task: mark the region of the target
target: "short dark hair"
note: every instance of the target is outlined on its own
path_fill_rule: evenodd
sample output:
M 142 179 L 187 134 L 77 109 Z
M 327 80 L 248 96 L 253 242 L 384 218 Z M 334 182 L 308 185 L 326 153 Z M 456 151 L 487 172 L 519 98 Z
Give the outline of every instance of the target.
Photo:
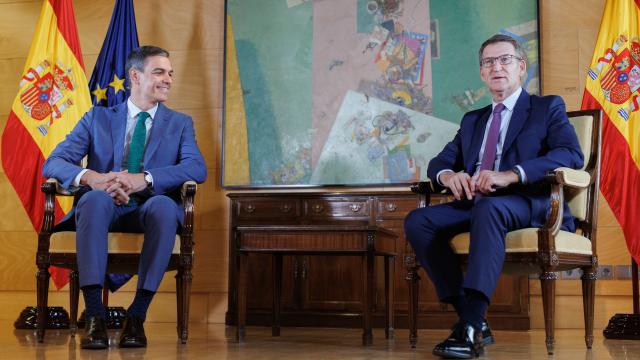
M 495 34 L 484 42 L 481 46 L 479 50 L 479 62 L 483 61 L 482 60 L 482 55 L 484 50 L 487 46 L 495 43 L 504 42 L 510 43 L 514 48 L 517 55 L 521 58 L 527 63 L 527 56 L 525 51 L 521 45 L 515 39 L 510 36 L 502 34 Z
M 169 52 L 166 50 L 156 46 L 149 45 L 145 45 L 134 49 L 129 53 L 125 66 L 125 74 L 127 81 L 128 87 L 130 87 L 129 71 L 133 68 L 140 71 L 144 71 L 144 68 L 146 64 L 146 58 L 154 56 L 161 56 L 169 58 Z

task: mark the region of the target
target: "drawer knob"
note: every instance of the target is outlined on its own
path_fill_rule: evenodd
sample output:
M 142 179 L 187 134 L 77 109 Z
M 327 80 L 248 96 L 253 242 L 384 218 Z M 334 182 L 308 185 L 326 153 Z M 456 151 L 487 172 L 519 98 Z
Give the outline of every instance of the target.
M 388 212 L 395 212 L 397 209 L 397 205 L 394 203 L 387 203 L 385 207 Z
M 324 210 L 324 206 L 321 204 L 320 204 L 317 203 L 312 205 L 312 211 L 316 213 L 319 213 L 323 211 Z
M 291 211 L 292 207 L 291 205 L 287 203 L 288 204 L 282 204 L 280 208 L 280 211 L 283 213 L 287 213 Z
M 351 203 L 350 208 L 353 212 L 357 212 L 362 208 L 361 204 L 352 204 Z
M 248 213 L 253 213 L 255 210 L 255 206 L 251 204 L 245 206 L 245 211 Z

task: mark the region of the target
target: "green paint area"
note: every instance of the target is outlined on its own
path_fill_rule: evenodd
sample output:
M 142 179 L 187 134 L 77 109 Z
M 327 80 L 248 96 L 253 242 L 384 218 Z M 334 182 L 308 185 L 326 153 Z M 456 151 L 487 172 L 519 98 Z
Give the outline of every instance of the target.
M 470 109 L 476 109 L 491 103 L 491 97 L 480 78 L 478 52 L 481 45 L 488 38 L 506 28 L 525 23 L 537 19 L 537 2 L 530 0 L 483 0 L 479 1 L 461 0 L 450 0 L 446 1 L 430 0 L 430 18 L 438 20 L 439 42 L 439 59 L 432 59 L 433 89 L 433 116 L 458 124 L 466 111 L 456 103 L 455 96 L 460 100 L 482 94 Z
M 286 165 L 299 161 L 299 157 L 304 155 L 308 140 L 308 131 L 311 127 L 312 87 L 312 2 L 288 8 L 285 0 L 228 0 L 227 10 L 232 19 L 237 52 L 237 57 L 245 105 L 249 150 L 251 185 L 267 185 L 292 182 L 305 183 L 309 176 L 304 167 Z M 224 161 L 233 161 L 229 157 Z

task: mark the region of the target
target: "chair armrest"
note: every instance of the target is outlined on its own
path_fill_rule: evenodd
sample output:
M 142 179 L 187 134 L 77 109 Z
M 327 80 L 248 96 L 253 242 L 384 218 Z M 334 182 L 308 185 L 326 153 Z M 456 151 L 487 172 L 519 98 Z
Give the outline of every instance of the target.
M 564 187 L 581 188 L 585 188 L 591 185 L 594 180 L 589 172 L 562 167 L 549 172 L 544 179 L 551 184 L 550 203 L 550 208 L 548 212 L 546 222 L 539 230 L 545 236 L 539 237 L 539 249 L 544 253 L 555 252 L 555 237 L 558 233 L 562 225 L 564 206 Z
M 429 194 L 435 192 L 432 182 L 428 179 L 425 181 L 412 183 L 410 186 L 410 190 L 414 193 L 419 194 L 425 194 L 423 195 Z
M 185 182 L 184 182 L 181 189 L 181 196 L 183 201 L 185 201 L 185 198 L 195 196 L 195 194 L 197 190 L 197 184 L 195 181 L 189 180 Z
M 555 177 L 559 184 L 566 186 L 577 188 L 585 188 L 589 186 L 592 182 L 592 176 L 588 172 L 581 170 L 577 170 L 569 168 L 562 167 L 556 169 L 553 173 Z
M 419 199 L 419 207 L 426 207 L 430 202 L 430 195 L 435 192 L 433 184 L 429 179 L 425 181 L 413 183 L 410 186 L 410 190 L 414 193 L 418 195 Z
M 57 180 L 53 178 L 48 178 L 46 182 L 42 184 L 41 190 L 46 194 L 53 192 L 54 195 L 67 196 L 74 196 L 80 188 L 68 189 L 63 188 Z
M 194 202 L 197 189 L 197 185 L 195 181 L 190 180 L 183 183 L 181 190 L 181 196 L 184 209 L 184 219 L 182 227 L 180 253 L 184 255 L 192 254 L 193 250 L 193 238 L 194 216 Z

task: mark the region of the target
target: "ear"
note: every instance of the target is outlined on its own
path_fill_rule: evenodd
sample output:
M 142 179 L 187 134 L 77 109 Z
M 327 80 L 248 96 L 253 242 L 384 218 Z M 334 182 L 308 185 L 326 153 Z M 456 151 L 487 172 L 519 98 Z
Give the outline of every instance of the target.
M 526 76 L 527 67 L 526 65 L 526 61 L 519 61 L 519 69 L 521 78 L 525 76 Z
M 132 67 L 129 71 L 129 77 L 131 84 L 131 85 L 136 84 L 136 85 L 139 84 L 139 73 L 136 69 Z

